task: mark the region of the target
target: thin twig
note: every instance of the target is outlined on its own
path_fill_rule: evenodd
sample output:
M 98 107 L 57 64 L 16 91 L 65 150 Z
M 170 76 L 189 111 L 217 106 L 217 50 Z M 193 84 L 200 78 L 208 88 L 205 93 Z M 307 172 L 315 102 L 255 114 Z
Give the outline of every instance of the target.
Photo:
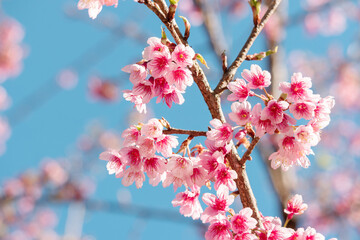
M 236 74 L 237 70 L 246 58 L 248 52 L 255 40 L 262 30 L 272 14 L 274 13 L 281 1 L 282 0 L 273 0 L 264 16 L 263 17 L 259 25 L 255 26 L 254 27 L 251 33 L 243 47 L 234 61 L 228 69 L 224 74 L 222 78 L 216 87 L 214 91 L 215 94 L 221 94 L 226 88 L 228 84 L 233 78 Z
M 246 152 L 244 153 L 240 161 L 240 164 L 243 165 L 244 165 L 246 161 L 250 159 L 250 156 L 255 147 L 259 141 L 260 139 L 259 137 L 255 137 L 252 141 Z

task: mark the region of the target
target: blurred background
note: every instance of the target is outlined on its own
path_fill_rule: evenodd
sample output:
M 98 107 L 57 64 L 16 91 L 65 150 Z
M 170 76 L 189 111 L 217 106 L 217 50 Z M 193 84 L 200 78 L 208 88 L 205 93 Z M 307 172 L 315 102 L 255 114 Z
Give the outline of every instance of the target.
M 117 8 L 106 6 L 95 20 L 90 19 L 86 10 L 77 10 L 77 0 L 55 1 L 33 0 L 1 0 L 0 5 L 0 198 L 0 239 L 202 239 L 207 228 L 198 221 L 183 217 L 171 203 L 176 194 L 172 188 L 153 187 L 146 181 L 141 189 L 122 186 L 120 179 L 108 175 L 105 162 L 98 159 L 100 153 L 110 147 L 121 148 L 121 132 L 133 124 L 144 122 L 153 117 L 165 117 L 173 127 L 206 131 L 211 117 L 196 85 L 189 87 L 184 95 L 185 104 L 169 107 L 152 99 L 145 114 L 138 114 L 132 103 L 123 100 L 122 91 L 133 88 L 128 75 L 120 70 L 125 66 L 140 61 L 148 38 L 153 36 L 161 37 L 161 22 L 143 5 L 130 0 L 120 0 Z M 261 212 L 267 216 L 282 216 L 283 206 L 293 194 L 302 194 L 310 209 L 292 223 L 296 227 L 312 226 L 325 235 L 342 239 L 360 239 L 360 177 L 359 173 L 360 137 L 359 115 L 360 101 L 360 0 L 287 1 L 283 0 L 277 12 L 273 16 L 249 52 L 253 54 L 278 47 L 278 53 L 256 62 L 244 62 L 238 72 L 254 63 L 271 72 L 273 84 L 272 92 L 277 98 L 278 82 L 288 81 L 295 71 L 312 78 L 314 91 L 323 97 L 330 95 L 335 96 L 336 104 L 331 115 L 332 121 L 322 134 L 322 141 L 315 147 L 310 169 L 294 168 L 286 172 L 269 170 L 267 157 L 278 148 L 273 138 L 264 138 L 253 154 L 253 161 L 247 163 L 248 174 Z M 187 16 L 192 26 L 189 42 L 196 52 L 203 55 L 211 69 L 205 71 L 212 87 L 216 86 L 222 74 L 220 55 L 225 49 L 230 64 L 245 42 L 253 26 L 250 8 L 246 0 L 180 0 L 176 19 L 183 32 L 184 28 L 179 15 Z M 230 102 L 223 101 L 225 112 L 230 110 Z M 201 137 L 193 140 L 193 144 L 202 143 L 206 139 Z M 236 208 L 241 209 L 240 199 L 235 199 Z M 268 1 L 263 1 L 263 13 Z

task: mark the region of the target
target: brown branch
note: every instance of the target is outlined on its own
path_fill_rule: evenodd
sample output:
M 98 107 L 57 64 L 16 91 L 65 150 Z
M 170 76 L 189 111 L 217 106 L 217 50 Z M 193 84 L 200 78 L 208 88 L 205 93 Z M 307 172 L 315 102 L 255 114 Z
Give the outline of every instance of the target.
M 258 220 L 260 226 L 262 225 L 260 221 L 261 217 L 259 210 L 258 211 L 256 200 L 251 188 L 244 164 L 240 163 L 241 159 L 232 141 L 231 144 L 231 152 L 226 156 L 231 166 L 238 174 L 238 178 L 235 180 L 240 194 L 240 198 L 244 208 L 249 207 L 253 210 L 253 217 Z M 215 94 L 212 90 L 203 71 L 196 61 L 190 69 L 192 73 L 194 80 L 198 87 L 210 111 L 212 118 L 216 118 L 225 123 L 226 121 L 221 106 L 220 94 Z M 256 37 L 264 26 L 265 23 L 270 16 L 275 10 L 281 0 L 274 0 L 273 4 L 269 8 L 263 19 L 259 26 L 254 29 L 253 33 L 250 37 L 246 46 L 244 46 L 245 50 L 241 51 L 239 59 L 235 60 L 225 76 L 229 76 L 229 74 L 235 74 L 236 70 L 240 64 L 244 60 L 249 49 Z M 144 4 L 157 15 L 169 31 L 177 44 L 181 44 L 188 45 L 187 41 L 185 40 L 178 27 L 175 20 L 168 21 L 166 17 L 161 12 L 159 8 L 155 7 L 153 2 L 149 0 L 144 0 Z M 225 87 L 227 84 L 227 78 L 223 78 L 223 84 L 219 84 L 219 89 L 225 82 Z M 252 145 L 256 146 L 256 140 Z M 229 77 L 230 80 L 233 77 Z
M 240 161 L 241 166 L 242 165 L 246 165 L 245 164 L 246 161 L 251 159 L 251 157 L 250 156 L 255 147 L 259 141 L 260 139 L 259 137 L 255 137 L 252 141 L 246 152 L 244 153 Z
M 221 94 L 227 87 L 228 83 L 232 80 L 235 75 L 237 71 L 237 70 L 246 58 L 248 52 L 255 40 L 262 30 L 272 14 L 274 13 L 281 1 L 282 0 L 273 0 L 264 16 L 263 17 L 259 25 L 254 26 L 254 27 L 251 33 L 243 47 L 234 61 L 228 69 L 224 74 L 218 85 L 216 87 L 214 91 L 215 94 Z
M 204 131 L 188 130 L 178 129 L 174 128 L 170 128 L 162 131 L 164 132 L 162 133 L 167 134 L 182 134 L 196 137 L 197 136 L 206 136 L 206 132 Z
M 154 0 L 154 1 L 160 8 L 163 13 L 167 16 L 168 12 L 168 7 L 165 1 L 163 0 Z

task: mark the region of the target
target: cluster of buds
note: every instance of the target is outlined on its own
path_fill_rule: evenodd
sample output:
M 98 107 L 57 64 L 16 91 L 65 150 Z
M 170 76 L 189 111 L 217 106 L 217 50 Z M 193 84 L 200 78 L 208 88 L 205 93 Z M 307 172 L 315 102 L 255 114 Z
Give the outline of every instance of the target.
M 124 98 L 129 101 L 133 102 L 139 112 L 146 112 L 146 105 L 153 97 L 157 97 L 157 103 L 159 103 L 162 99 L 170 109 L 173 102 L 177 104 L 181 104 L 185 101 L 182 95 L 185 91 L 187 87 L 193 85 L 193 77 L 188 67 L 192 66 L 196 56 L 194 51 L 191 47 L 180 44 L 176 45 L 168 41 L 164 33 L 162 39 L 154 37 L 149 38 L 147 42 L 150 45 L 143 50 L 143 59 L 137 63 L 125 66 L 122 70 L 126 72 L 130 73 L 130 80 L 134 85 L 132 90 L 124 90 Z M 151 76 L 147 78 L 149 74 Z
M 279 134 L 279 150 L 271 155 L 268 159 L 272 161 L 271 166 L 275 169 L 281 166 L 284 171 L 294 165 L 300 165 L 306 169 L 311 163 L 306 155 L 313 154 L 311 147 L 317 145 L 320 139 L 320 131 L 330 123 L 330 112 L 334 105 L 334 101 L 333 97 L 322 98 L 318 95 L 313 93 L 311 89 L 312 84 L 310 78 L 303 77 L 301 73 L 295 73 L 291 78 L 291 83 L 282 82 L 279 87 L 282 93 L 279 99 L 275 101 L 274 97 L 267 93 L 265 88 L 271 85 L 271 76 L 269 72 L 263 70 L 257 65 L 252 65 L 250 70 L 245 69 L 241 74 L 244 79 L 238 79 L 228 84 L 228 89 L 232 92 L 228 97 L 228 101 L 236 101 L 231 106 L 232 111 L 229 115 L 230 119 L 240 126 L 245 128 L 240 131 L 247 131 L 255 129 L 255 137 L 261 138 L 265 133 L 272 134 Z M 246 100 L 251 96 L 255 96 L 260 98 L 265 104 L 264 109 L 259 102 L 252 109 L 250 103 Z M 303 119 L 308 120 L 307 125 L 296 125 L 297 121 Z M 265 95 L 259 95 L 251 90 L 256 89 L 264 90 Z M 291 114 L 286 113 L 287 109 Z

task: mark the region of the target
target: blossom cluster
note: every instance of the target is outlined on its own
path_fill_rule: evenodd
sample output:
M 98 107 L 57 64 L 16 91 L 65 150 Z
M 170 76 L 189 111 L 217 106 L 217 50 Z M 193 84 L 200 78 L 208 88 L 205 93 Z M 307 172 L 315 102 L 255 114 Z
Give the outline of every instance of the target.
M 24 36 L 24 31 L 21 25 L 14 19 L 7 17 L 0 20 L 0 83 L 11 77 L 17 76 L 20 72 L 22 68 L 22 60 L 24 57 L 24 50 L 22 46 L 21 47 L 21 42 Z
M 193 85 L 193 78 L 189 69 L 193 64 L 195 53 L 191 47 L 180 44 L 176 45 L 166 40 L 154 37 L 150 37 L 147 42 L 149 45 L 144 50 L 142 54 L 143 60 L 137 63 L 125 66 L 122 70 L 125 72 L 130 73 L 130 80 L 134 86 L 133 86 L 132 90 L 124 90 L 124 98 L 128 101 L 133 102 L 139 112 L 146 112 L 146 105 L 153 97 L 157 97 L 157 103 L 159 103 L 162 99 L 170 109 L 173 102 L 180 105 L 184 102 L 184 98 L 182 95 L 185 91 L 187 87 Z
M 90 18 L 95 19 L 97 16 L 101 11 L 103 6 L 112 6 L 117 7 L 118 3 L 118 0 L 79 0 L 78 4 L 77 6 L 79 10 L 88 9 L 88 13 Z
M 322 98 L 311 90 L 312 85 L 311 79 L 307 77 L 303 77 L 301 73 L 295 73 L 291 78 L 291 82 L 282 82 L 279 87 L 282 92 L 281 97 L 277 100 L 266 92 L 265 88 L 271 84 L 271 76 L 269 72 L 263 70 L 257 65 L 252 65 L 250 70 L 246 69 L 241 74 L 244 79 L 238 79 L 228 84 L 228 89 L 232 92 L 228 97 L 228 101 L 235 101 L 231 106 L 232 111 L 229 115 L 230 119 L 240 126 L 247 127 L 244 129 L 255 128 L 255 136 L 261 138 L 265 133 L 272 134 L 278 134 L 279 138 L 279 150 L 270 156 L 271 166 L 275 169 L 281 166 L 284 171 L 294 165 L 300 165 L 306 169 L 311 163 L 306 155 L 313 154 L 311 147 L 317 145 L 320 139 L 320 131 L 330 123 L 330 112 L 334 105 L 334 98 L 329 96 Z M 250 103 L 246 100 L 251 96 L 256 96 L 263 100 L 265 107 L 258 103 L 252 108 Z M 260 96 L 253 91 L 256 89 L 264 90 L 265 94 Z M 306 125 L 296 125 L 298 120 L 304 121 L 308 121 Z M 288 110 L 290 114 L 286 113 Z
M 20 23 L 13 19 L 9 17 L 4 17 L 0 19 L 0 83 L 2 83 L 8 79 L 12 77 L 16 77 L 20 73 L 22 69 L 22 61 L 25 55 L 25 52 L 21 42 L 24 36 L 24 32 L 23 28 Z M 6 147 L 6 141 L 10 138 L 11 130 L 8 121 L 0 115 L 0 155 L 4 154 Z M 0 111 L 7 110 L 11 103 L 11 100 L 5 88 L 0 84 Z
M 57 214 L 49 208 L 42 206 L 45 200 L 72 201 L 70 200 L 78 201 L 88 197 L 92 183 L 78 176 L 76 180 L 70 176 L 63 164 L 53 159 L 46 159 L 43 163 L 40 170 L 36 171 L 35 170 L 22 173 L 20 176 L 9 179 L 4 182 L 0 191 L 0 226 L 2 230 L 0 237 L 2 239 L 14 240 L 17 239 L 44 239 L 55 240 L 60 238 L 55 230 L 58 220 Z
M 230 206 L 234 201 L 235 196 L 229 192 L 236 189 L 235 181 L 237 174 L 228 165 L 226 154 L 230 151 L 229 144 L 232 138 L 232 126 L 223 124 L 217 119 L 212 120 L 211 124 L 214 128 L 207 132 L 206 148 L 199 145 L 193 148 L 188 158 L 171 152 L 178 144 L 177 138 L 164 134 L 162 123 L 156 119 L 151 119 L 145 124 L 140 124 L 125 130 L 122 135 L 124 139 L 123 148 L 119 150 L 110 149 L 100 154 L 100 159 L 108 161 L 107 166 L 109 174 L 114 174 L 121 179 L 125 187 L 135 183 L 138 188 L 142 187 L 146 173 L 149 178 L 149 182 L 154 186 L 162 182 L 163 188 L 173 184 L 175 190 L 184 185 L 185 191 L 178 193 L 172 203 L 174 207 L 180 207 L 180 213 L 185 216 L 200 219 L 204 223 L 210 224 L 205 236 L 206 239 L 276 239 L 280 240 L 291 239 L 325 239 L 322 235 L 312 228 L 293 230 L 282 225 L 279 218 L 269 217 L 261 217 L 261 227 L 252 216 L 254 212 L 249 208 L 245 208 L 236 213 Z M 289 202 L 286 211 L 289 220 L 295 215 L 302 214 L 308 206 L 303 203 L 300 195 L 295 195 Z M 202 201 L 207 206 L 204 211 L 199 200 L 201 186 L 210 187 L 212 181 L 217 194 L 207 193 L 202 194 Z M 224 136 L 218 141 L 213 141 L 220 136 Z M 228 133 L 223 135 L 220 133 Z

